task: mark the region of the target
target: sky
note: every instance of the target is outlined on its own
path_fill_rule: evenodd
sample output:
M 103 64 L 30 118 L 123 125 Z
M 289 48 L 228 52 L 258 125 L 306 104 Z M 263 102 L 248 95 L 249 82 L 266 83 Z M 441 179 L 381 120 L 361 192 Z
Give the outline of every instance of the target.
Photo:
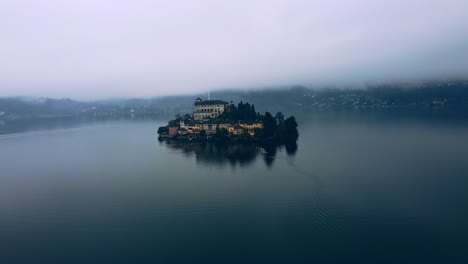
M 186 94 L 219 89 L 249 89 L 295 85 L 305 85 L 310 87 L 363 85 L 374 82 L 416 81 L 441 78 L 463 78 L 468 76 L 468 0 L 237 0 L 227 1 L 203 0 L 193 1 L 171 0 L 0 0 L 0 96 L 38 96 L 84 98 L 143 97 L 176 94 Z

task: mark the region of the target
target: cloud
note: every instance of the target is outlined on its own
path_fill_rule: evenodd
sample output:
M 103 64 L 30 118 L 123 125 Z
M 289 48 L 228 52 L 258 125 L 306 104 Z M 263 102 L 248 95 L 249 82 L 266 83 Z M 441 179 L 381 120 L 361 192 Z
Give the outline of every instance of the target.
M 374 81 L 387 81 L 420 79 L 468 75 L 468 1 L 404 0 L 384 1 L 380 0 L 252 1 L 165 1 L 137 0 L 133 1 L 113 0 L 5 0 L 0 3 L 0 95 L 22 95 L 61 96 L 86 98 L 120 96 L 149 96 L 179 93 L 190 93 L 208 89 L 231 88 L 249 88 L 295 84 L 353 84 Z

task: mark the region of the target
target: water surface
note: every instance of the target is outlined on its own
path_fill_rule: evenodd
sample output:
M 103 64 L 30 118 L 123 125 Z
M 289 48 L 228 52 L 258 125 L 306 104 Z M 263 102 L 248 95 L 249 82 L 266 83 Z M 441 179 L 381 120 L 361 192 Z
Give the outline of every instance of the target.
M 468 234 L 468 192 L 468 127 L 462 122 L 443 122 L 439 120 L 359 114 L 351 116 L 319 114 L 300 119 L 300 135 L 296 150 L 284 147 L 265 149 L 245 145 L 221 146 L 211 144 L 183 146 L 157 141 L 156 130 L 163 122 L 139 122 L 125 121 L 59 126 L 44 130 L 0 135 L 0 232 L 0 263 L 105 263 L 109 262 L 150 263 L 297 263 L 326 262 L 391 263 L 414 262 L 460 263 L 467 260 L 465 239 Z

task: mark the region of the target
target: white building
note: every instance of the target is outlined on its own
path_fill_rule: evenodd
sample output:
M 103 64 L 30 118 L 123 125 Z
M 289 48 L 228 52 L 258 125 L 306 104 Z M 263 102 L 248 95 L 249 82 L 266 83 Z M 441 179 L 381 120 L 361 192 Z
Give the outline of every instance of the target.
M 194 120 L 204 120 L 212 118 L 215 118 L 222 114 L 226 109 L 228 103 L 220 100 L 207 100 L 203 101 L 202 99 L 198 98 L 195 100 L 194 107 L 194 111 L 193 116 Z
M 182 129 L 187 129 L 187 125 L 186 125 L 184 120 L 180 120 L 179 123 L 179 127 Z

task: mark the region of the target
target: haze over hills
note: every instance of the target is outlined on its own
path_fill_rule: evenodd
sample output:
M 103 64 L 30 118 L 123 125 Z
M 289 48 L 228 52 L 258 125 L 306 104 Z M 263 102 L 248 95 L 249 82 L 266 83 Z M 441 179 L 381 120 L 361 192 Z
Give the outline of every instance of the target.
M 375 110 L 401 109 L 431 111 L 445 111 L 455 114 L 468 113 L 468 81 L 436 81 L 418 84 L 387 84 L 370 86 L 364 89 L 333 89 L 329 88 L 311 89 L 301 86 L 297 86 L 280 89 L 273 89 L 246 91 L 233 90 L 213 91 L 210 97 L 236 103 L 241 101 L 254 103 L 259 112 L 272 111 L 270 112 L 280 111 L 292 114 L 299 114 L 314 110 L 354 110 L 358 109 Z M 7 120 L 16 120 L 36 118 L 90 118 L 111 119 L 134 118 L 163 118 L 172 117 L 178 113 L 192 113 L 193 100 L 197 97 L 207 99 L 207 94 L 194 94 L 192 95 L 156 97 L 152 98 L 114 99 L 95 101 L 78 101 L 70 99 L 60 99 L 25 97 L 8 97 L 0 98 L 0 119 Z

